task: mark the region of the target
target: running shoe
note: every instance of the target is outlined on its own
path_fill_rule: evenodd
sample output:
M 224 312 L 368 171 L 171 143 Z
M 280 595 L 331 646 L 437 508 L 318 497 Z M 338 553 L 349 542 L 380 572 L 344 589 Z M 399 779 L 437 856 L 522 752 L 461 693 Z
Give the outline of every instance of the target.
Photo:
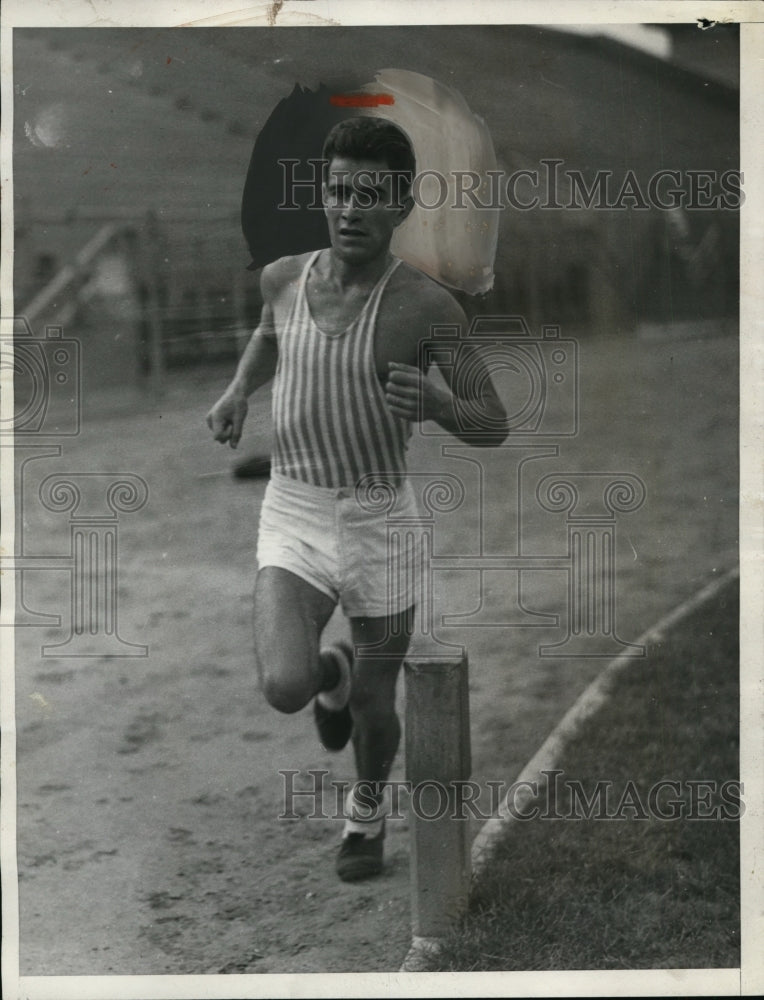
M 346 691 L 346 700 L 344 706 L 338 710 L 328 708 L 316 697 L 314 701 L 314 716 L 321 744 L 327 751 L 338 751 L 343 749 L 349 741 L 353 726 L 349 705 L 349 700 L 352 678 L 353 648 L 349 642 L 342 641 L 322 651 L 322 655 L 332 654 L 340 669 L 342 677 L 340 683 Z
M 370 837 L 361 833 L 351 833 L 343 837 L 336 859 L 336 871 L 341 880 L 349 882 L 361 880 L 377 876 L 383 871 L 383 849 L 385 833 L 384 824 L 381 831 L 377 837 Z

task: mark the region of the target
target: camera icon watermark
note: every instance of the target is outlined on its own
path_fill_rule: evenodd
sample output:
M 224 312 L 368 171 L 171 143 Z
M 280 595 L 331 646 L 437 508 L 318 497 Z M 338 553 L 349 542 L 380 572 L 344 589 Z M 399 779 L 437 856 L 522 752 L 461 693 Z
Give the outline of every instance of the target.
M 49 437 L 72 436 L 79 434 L 81 423 L 81 348 L 78 340 L 64 336 L 61 326 L 46 326 L 44 338 L 35 337 L 26 317 L 14 317 L 12 321 L 2 319 L 2 368 L 12 376 L 14 402 L 13 415 L 0 418 L 0 435 Z
M 575 340 L 561 337 L 559 325 L 544 325 L 540 336 L 533 336 L 523 316 L 514 315 L 476 316 L 466 333 L 459 324 L 432 326 L 430 338 L 419 342 L 419 366 L 426 372 L 433 364 L 449 375 L 455 390 L 454 409 L 462 440 L 482 439 L 493 430 L 501 437 L 508 426 L 510 434 L 547 438 L 573 437 L 579 431 L 578 345 Z M 507 409 L 506 418 L 498 418 L 483 405 L 483 382 L 488 378 L 500 384 L 510 382 L 502 397 Z M 429 422 L 420 425 L 421 434 L 443 436 L 446 432 Z

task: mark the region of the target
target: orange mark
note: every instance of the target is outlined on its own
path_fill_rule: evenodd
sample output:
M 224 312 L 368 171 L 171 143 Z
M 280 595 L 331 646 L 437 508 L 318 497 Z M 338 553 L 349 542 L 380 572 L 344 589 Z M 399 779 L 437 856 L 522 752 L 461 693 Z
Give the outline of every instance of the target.
M 331 95 L 329 104 L 339 107 L 376 107 L 382 105 L 392 105 L 395 103 L 393 95 L 384 94 L 349 94 Z
M 169 56 L 168 56 L 166 61 L 166 65 L 168 65 L 172 62 L 172 58 Z

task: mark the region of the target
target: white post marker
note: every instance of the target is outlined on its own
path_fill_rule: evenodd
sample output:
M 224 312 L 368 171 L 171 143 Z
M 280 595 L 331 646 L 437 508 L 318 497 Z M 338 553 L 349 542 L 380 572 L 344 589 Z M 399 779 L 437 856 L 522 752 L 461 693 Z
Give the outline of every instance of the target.
M 449 657 L 441 655 L 427 659 L 405 660 L 406 714 L 406 775 L 411 787 L 410 807 L 412 932 L 415 939 L 437 946 L 437 941 L 467 906 L 471 876 L 469 820 L 458 818 L 458 794 L 454 782 L 467 781 L 471 771 L 469 720 L 468 657 Z

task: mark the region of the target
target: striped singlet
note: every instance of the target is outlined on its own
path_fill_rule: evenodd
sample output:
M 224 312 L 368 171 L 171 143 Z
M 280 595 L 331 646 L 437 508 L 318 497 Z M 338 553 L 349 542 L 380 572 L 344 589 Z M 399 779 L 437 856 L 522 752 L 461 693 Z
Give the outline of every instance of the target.
M 376 320 L 383 291 L 401 260 L 395 259 L 372 291 L 358 317 L 343 331 L 333 336 L 322 331 L 313 320 L 307 298 L 306 287 L 309 272 L 321 250 L 311 255 L 300 277 L 296 296 L 283 329 L 278 332 L 278 362 L 273 391 L 274 448 L 272 458 L 273 472 L 317 486 L 330 488 L 353 487 L 361 477 L 369 473 L 398 474 L 405 472 L 405 450 L 411 430 L 410 424 L 392 415 L 375 367 L 374 346 Z

